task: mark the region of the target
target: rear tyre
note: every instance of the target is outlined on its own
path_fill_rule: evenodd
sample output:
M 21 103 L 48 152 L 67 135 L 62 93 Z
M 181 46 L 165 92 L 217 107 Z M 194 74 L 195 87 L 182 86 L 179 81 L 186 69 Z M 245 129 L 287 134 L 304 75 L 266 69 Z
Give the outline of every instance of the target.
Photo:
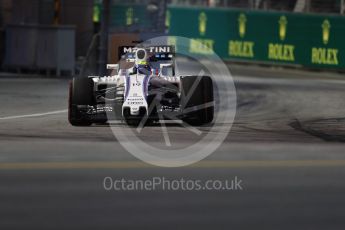
M 182 120 L 188 124 L 195 126 L 200 125 L 208 124 L 212 122 L 214 118 L 214 106 L 213 83 L 212 78 L 207 76 L 188 76 L 184 77 L 181 77 L 182 94 L 181 95 L 181 103 L 183 110 L 184 116 Z
M 93 91 L 94 84 L 92 79 L 84 77 L 78 77 L 80 78 L 75 78 L 70 82 L 69 91 L 69 98 L 68 115 L 68 119 L 71 125 L 76 126 L 88 126 L 92 125 L 92 121 L 86 117 L 78 110 L 78 106 L 82 105 L 83 106 L 95 106 L 96 104 Z

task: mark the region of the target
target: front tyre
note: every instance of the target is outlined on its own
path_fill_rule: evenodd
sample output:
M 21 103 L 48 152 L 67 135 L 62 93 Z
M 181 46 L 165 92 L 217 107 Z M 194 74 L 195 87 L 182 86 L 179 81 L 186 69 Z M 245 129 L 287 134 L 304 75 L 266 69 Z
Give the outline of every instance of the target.
M 84 77 L 72 78 L 74 79 L 70 82 L 69 89 L 68 114 L 68 119 L 71 125 L 76 126 L 92 126 L 92 121 L 82 114 L 78 108 L 78 106 L 95 106 L 96 104 L 93 91 L 94 84 L 92 79 Z
M 181 77 L 182 94 L 181 95 L 181 105 L 183 109 L 184 116 L 182 120 L 188 124 L 196 126 L 208 124 L 212 122 L 214 118 L 214 104 L 213 83 L 212 78 L 208 76 L 187 76 L 185 77 Z

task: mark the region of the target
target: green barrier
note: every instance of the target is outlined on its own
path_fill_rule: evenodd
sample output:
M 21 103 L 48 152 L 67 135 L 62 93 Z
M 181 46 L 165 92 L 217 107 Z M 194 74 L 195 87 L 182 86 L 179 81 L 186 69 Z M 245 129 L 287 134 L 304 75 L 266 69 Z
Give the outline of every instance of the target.
M 112 3 L 110 9 L 110 27 L 117 28 L 125 28 L 134 27 L 142 29 L 151 28 L 153 23 L 146 9 L 147 8 L 146 4 L 133 4 L 121 3 L 123 4 L 116 3 Z M 100 0 L 94 0 L 94 13 L 93 15 L 94 21 L 98 20 L 99 21 L 101 17 L 102 5 Z
M 169 35 L 182 36 L 195 39 L 189 43 L 189 53 L 206 55 L 214 51 L 219 56 L 224 59 L 233 60 L 240 60 L 272 63 L 300 65 L 307 67 L 341 69 L 345 69 L 345 17 L 339 16 L 329 16 L 280 12 L 248 11 L 236 9 L 204 8 L 187 8 L 173 6 L 169 6 L 168 11 L 169 19 Z M 198 42 L 202 43 L 204 46 L 200 46 Z
M 139 4 L 135 5 L 125 4 L 119 5 L 121 4 L 117 4 L 111 7 L 111 26 L 129 26 L 136 25 L 141 27 L 142 28 L 146 28 L 151 26 L 151 21 L 148 14 L 146 10 L 146 5 L 144 4 Z

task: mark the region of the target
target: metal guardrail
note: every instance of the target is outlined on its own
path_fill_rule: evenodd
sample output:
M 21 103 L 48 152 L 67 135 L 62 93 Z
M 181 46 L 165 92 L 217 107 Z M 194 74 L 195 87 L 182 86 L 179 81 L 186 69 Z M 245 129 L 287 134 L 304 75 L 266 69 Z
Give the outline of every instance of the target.
M 28 25 L 8 25 L 6 28 L 6 34 L 5 45 L 6 49 L 4 67 L 20 70 L 20 69 L 56 71 L 57 75 L 61 75 L 61 71 L 69 71 L 74 75 L 75 67 L 75 26 L 50 26 Z

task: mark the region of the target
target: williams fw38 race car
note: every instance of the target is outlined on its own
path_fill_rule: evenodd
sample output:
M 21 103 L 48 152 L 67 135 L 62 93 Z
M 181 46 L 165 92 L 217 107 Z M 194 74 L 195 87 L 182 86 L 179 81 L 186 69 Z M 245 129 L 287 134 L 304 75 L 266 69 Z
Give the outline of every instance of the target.
M 100 124 L 116 119 L 125 121 L 130 126 L 146 125 L 161 120 L 181 120 L 190 125 L 204 125 L 212 122 L 214 117 L 214 106 L 213 83 L 211 77 L 205 76 L 175 76 L 175 52 L 173 46 L 155 46 L 145 47 L 123 46 L 119 48 L 119 58 L 120 60 L 118 64 L 108 64 L 107 67 L 112 73 L 108 76 L 99 76 L 79 77 L 73 78 L 70 84 L 68 114 L 69 122 L 74 126 L 89 126 L 95 123 Z

